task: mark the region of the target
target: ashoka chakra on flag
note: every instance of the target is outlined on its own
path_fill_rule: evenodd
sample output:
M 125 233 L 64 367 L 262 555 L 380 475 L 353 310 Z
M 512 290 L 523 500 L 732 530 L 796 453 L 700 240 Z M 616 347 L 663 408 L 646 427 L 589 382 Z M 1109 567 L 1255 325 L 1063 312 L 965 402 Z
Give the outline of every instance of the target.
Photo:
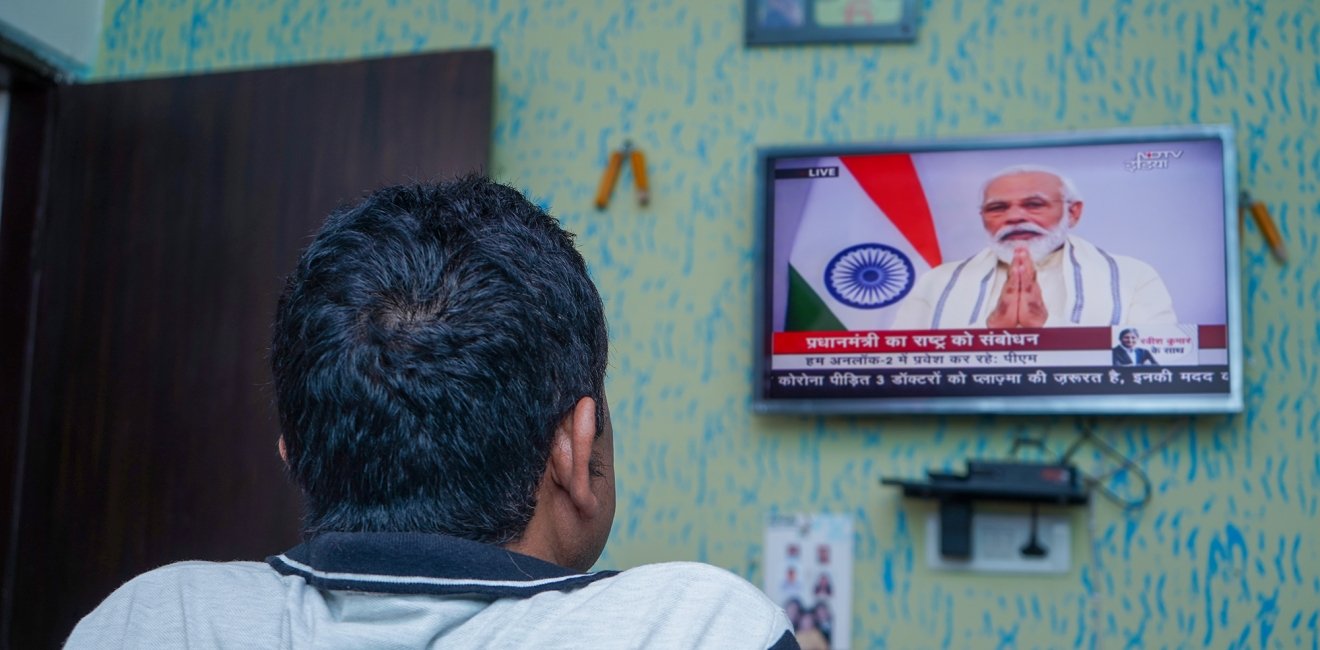
M 867 243 L 848 247 L 834 256 L 826 266 L 824 277 L 826 288 L 836 300 L 853 307 L 864 309 L 878 309 L 892 304 L 904 297 L 912 288 L 915 278 L 915 270 L 908 257 L 895 248 L 877 243 Z

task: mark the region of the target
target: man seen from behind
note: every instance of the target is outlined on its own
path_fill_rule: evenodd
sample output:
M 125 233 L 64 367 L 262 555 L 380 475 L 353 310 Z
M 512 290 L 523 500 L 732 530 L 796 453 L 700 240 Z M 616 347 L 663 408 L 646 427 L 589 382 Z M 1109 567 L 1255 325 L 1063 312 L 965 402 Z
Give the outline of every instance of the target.
M 277 446 L 305 499 L 304 542 L 263 562 L 184 562 L 148 572 L 128 582 L 79 623 L 67 647 L 280 648 L 640 648 L 796 648 L 785 614 L 754 587 L 725 570 L 691 562 L 647 565 L 621 572 L 589 572 L 603 550 L 615 513 L 613 434 L 604 389 L 608 340 L 602 302 L 568 231 L 516 191 L 481 178 L 383 189 L 330 217 L 288 281 L 279 305 L 271 354 L 282 435 Z

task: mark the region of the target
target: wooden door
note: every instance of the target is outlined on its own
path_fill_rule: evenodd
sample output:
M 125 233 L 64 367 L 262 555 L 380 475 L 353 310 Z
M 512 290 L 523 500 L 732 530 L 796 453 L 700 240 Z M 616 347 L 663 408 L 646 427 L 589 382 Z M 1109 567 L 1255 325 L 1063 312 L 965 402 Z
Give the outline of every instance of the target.
M 122 582 L 147 569 L 184 559 L 258 560 L 298 543 L 300 504 L 275 452 L 278 432 L 267 354 L 272 316 L 283 278 L 328 212 L 372 188 L 413 179 L 430 179 L 486 168 L 489 150 L 493 72 L 491 51 L 469 51 L 344 63 L 63 87 L 55 92 L 50 165 L 32 260 L 34 299 L 27 426 L 22 430 L 16 543 L 7 566 L 7 639 L 15 648 L 56 647 L 79 619 Z

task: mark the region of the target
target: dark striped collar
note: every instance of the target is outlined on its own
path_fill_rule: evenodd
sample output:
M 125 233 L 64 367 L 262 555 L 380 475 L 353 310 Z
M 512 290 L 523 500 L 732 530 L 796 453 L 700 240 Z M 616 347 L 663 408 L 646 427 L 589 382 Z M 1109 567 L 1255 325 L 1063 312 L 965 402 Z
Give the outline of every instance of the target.
M 568 591 L 618 573 L 609 571 L 582 574 L 535 558 L 498 547 L 444 535 L 417 533 L 323 533 L 282 554 L 267 558 L 267 562 L 281 575 L 302 577 L 312 586 L 323 589 L 396 594 L 473 595 L 493 597 L 527 597 L 546 591 Z

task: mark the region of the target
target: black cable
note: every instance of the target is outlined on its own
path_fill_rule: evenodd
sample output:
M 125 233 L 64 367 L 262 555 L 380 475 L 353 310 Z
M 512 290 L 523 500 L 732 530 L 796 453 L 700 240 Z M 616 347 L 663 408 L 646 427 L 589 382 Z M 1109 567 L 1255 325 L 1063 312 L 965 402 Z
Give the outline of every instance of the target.
M 1031 521 L 1030 536 L 1027 543 L 1018 550 L 1025 556 L 1036 558 L 1045 557 L 1048 553 L 1049 549 L 1041 544 L 1038 535 L 1038 504 L 1034 502 L 1031 505 Z
M 1080 469 L 1078 473 L 1089 488 L 1094 488 L 1105 498 L 1127 510 L 1141 510 L 1152 500 L 1152 488 L 1150 478 L 1138 464 L 1164 448 L 1176 437 L 1182 433 L 1182 429 L 1176 429 L 1168 433 L 1157 443 L 1134 458 L 1128 458 L 1093 432 L 1097 418 L 1078 418 L 1077 427 L 1079 436 L 1060 458 L 1060 462 L 1067 463 L 1076 452 L 1089 442 L 1104 455 L 1115 461 L 1117 466 L 1104 473 L 1093 476 Z M 1105 481 L 1123 471 L 1130 471 L 1140 481 L 1142 488 L 1142 497 L 1135 500 L 1125 499 L 1104 484 Z
M 1152 485 L 1149 477 L 1139 463 L 1163 448 L 1182 431 L 1178 430 L 1172 431 L 1157 443 L 1135 458 L 1129 458 L 1093 432 L 1098 420 L 1093 417 L 1078 417 L 1077 424 L 1078 436 L 1063 453 L 1056 456 L 1043 439 L 1022 437 L 1015 438 L 1009 452 L 1010 457 L 1016 458 L 1023 448 L 1036 448 L 1048 457 L 1055 457 L 1060 464 L 1069 464 L 1075 455 L 1089 443 L 1100 454 L 1115 463 L 1114 467 L 1100 474 L 1094 475 L 1076 467 L 1079 478 L 1087 488 L 1095 491 L 1103 497 L 1126 510 L 1139 510 L 1147 506 L 1153 497 Z M 1124 471 L 1130 472 L 1141 485 L 1141 496 L 1137 499 L 1126 499 L 1105 484 L 1107 480 Z

